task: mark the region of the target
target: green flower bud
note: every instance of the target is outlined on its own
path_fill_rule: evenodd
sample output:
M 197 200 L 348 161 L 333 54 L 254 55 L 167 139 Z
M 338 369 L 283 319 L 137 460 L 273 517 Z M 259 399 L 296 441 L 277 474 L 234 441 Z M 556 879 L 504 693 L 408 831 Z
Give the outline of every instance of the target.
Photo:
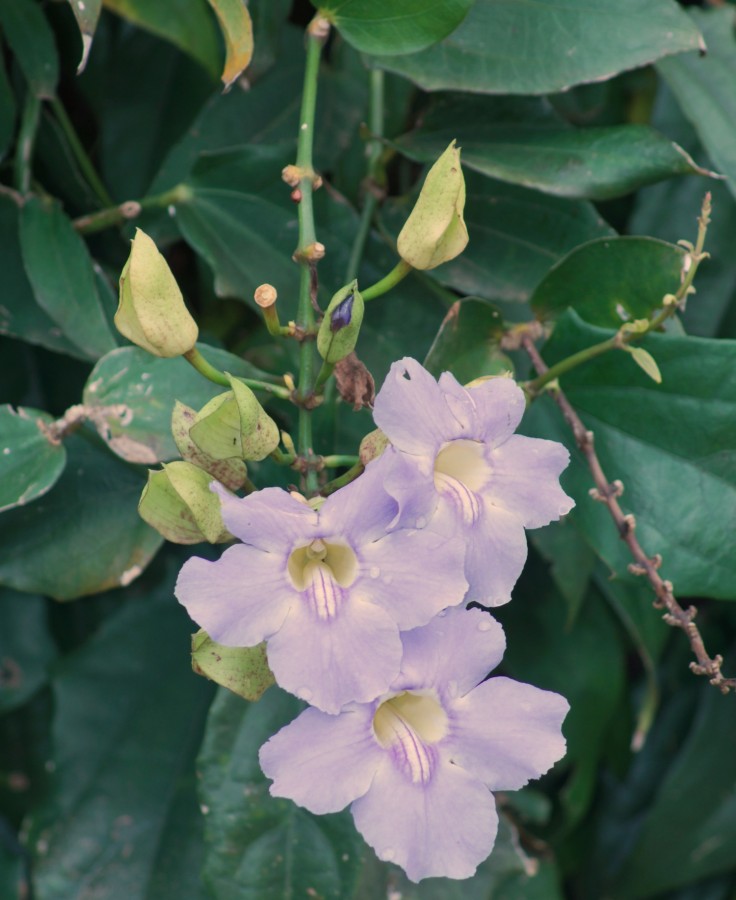
M 251 702 L 257 701 L 262 695 L 275 681 L 268 664 L 265 643 L 250 647 L 226 647 L 212 640 L 203 629 L 192 635 L 192 667 L 195 673 L 206 677 Z
M 340 289 L 332 298 L 320 326 L 317 337 L 317 348 L 320 355 L 327 363 L 334 364 L 346 357 L 352 352 L 356 344 L 364 313 L 364 301 L 357 289 L 357 279 Z
M 359 450 L 359 458 L 361 463 L 365 466 L 371 461 L 379 457 L 390 443 L 385 434 L 379 429 L 375 429 L 364 436 L 360 443 Z
M 207 472 L 188 462 L 177 461 L 163 465 L 162 470 L 149 470 L 148 482 L 140 498 L 138 510 L 141 517 L 167 539 L 175 543 L 190 544 L 206 541 L 214 544 L 231 540 L 232 536 L 226 529 L 222 521 L 219 497 L 209 489 L 213 478 Z
M 168 265 L 151 238 L 137 228 L 132 244 L 131 252 L 120 276 L 119 306 L 114 318 L 115 326 L 121 334 L 138 346 L 159 357 L 177 357 L 192 349 L 198 337 L 198 326 L 186 308 L 180 289 Z
M 207 472 L 231 490 L 235 491 L 242 487 L 247 477 L 247 469 L 245 463 L 238 458 L 219 460 L 214 458 L 200 450 L 191 438 L 189 432 L 198 419 L 195 410 L 175 400 L 171 424 L 173 437 L 180 454 L 184 460 L 192 463 Z
M 463 217 L 465 201 L 465 184 L 460 163 L 460 152 L 453 141 L 430 169 L 415 205 L 398 238 L 397 246 L 400 256 L 415 269 L 425 270 L 433 268 L 459 255 L 468 243 L 468 233 Z
M 262 460 L 279 445 L 279 430 L 275 423 L 263 409 L 251 389 L 238 379 L 225 372 L 232 389 L 214 398 L 205 405 L 197 415 L 195 424 L 190 428 L 189 436 L 200 450 L 217 461 L 235 458 L 250 460 Z

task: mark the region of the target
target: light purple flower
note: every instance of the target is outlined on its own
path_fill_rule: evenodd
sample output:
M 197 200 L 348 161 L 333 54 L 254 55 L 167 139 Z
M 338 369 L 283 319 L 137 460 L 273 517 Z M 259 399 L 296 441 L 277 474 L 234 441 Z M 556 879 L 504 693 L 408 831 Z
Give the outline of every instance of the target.
M 450 373 L 443 373 L 438 382 L 415 360 L 407 358 L 394 363 L 375 401 L 374 420 L 393 444 L 380 460 L 386 490 L 400 503 L 399 525 L 413 524 L 420 528 L 431 520 L 433 529 L 463 537 L 467 546 L 465 573 L 469 586 L 467 598 L 491 607 L 507 602 L 526 560 L 527 547 L 524 529 L 543 526 L 567 513 L 575 503 L 560 488 L 558 477 L 569 461 L 568 452 L 560 443 L 513 434 L 525 410 L 524 394 L 511 378 L 497 377 L 463 388 Z
M 503 656 L 505 642 L 501 626 L 485 612 L 455 608 L 441 614 L 425 626 L 402 634 L 404 653 L 401 672 L 387 693 L 369 704 L 350 704 L 336 717 L 309 708 L 260 748 L 261 769 L 272 780 L 271 795 L 289 798 L 316 814 L 335 812 L 350 804 L 356 826 L 381 859 L 399 864 L 414 882 L 433 875 L 467 879 L 493 848 L 498 822 L 492 790 L 515 790 L 547 771 L 564 754 L 565 744 L 560 728 L 569 706 L 562 696 L 502 677 L 482 680 Z
M 331 714 L 350 701 L 368 702 L 386 690 L 399 671 L 402 648 L 398 632 L 427 623 L 440 609 L 462 602 L 467 586 L 463 573 L 463 542 L 424 530 L 407 529 L 386 533 L 387 525 L 396 516 L 397 504 L 382 490 L 379 472 L 371 465 L 359 479 L 331 495 L 316 512 L 307 502 L 278 488 L 267 488 L 240 499 L 214 486 L 221 498 L 223 520 L 229 531 L 245 543 L 228 548 L 217 562 L 194 558 L 185 563 L 177 581 L 176 594 L 191 616 L 214 640 L 226 646 L 249 647 L 266 640 L 269 663 L 279 686 Z

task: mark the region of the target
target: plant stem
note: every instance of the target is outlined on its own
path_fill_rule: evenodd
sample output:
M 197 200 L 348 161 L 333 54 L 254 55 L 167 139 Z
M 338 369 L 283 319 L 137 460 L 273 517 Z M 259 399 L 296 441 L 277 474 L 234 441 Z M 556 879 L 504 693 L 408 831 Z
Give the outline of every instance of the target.
M 19 129 L 14 162 L 14 183 L 21 195 L 27 194 L 30 188 L 31 180 L 31 164 L 39 121 L 41 104 L 39 99 L 29 90 L 26 95 Z
M 208 362 L 198 349 L 194 347 L 182 355 L 199 373 L 212 382 L 230 389 L 231 385 L 226 375 Z M 264 381 L 237 376 L 239 380 L 252 389 L 257 390 L 262 390 L 282 399 L 287 399 L 291 396 L 289 390 L 285 387 L 274 385 Z
M 342 475 L 324 485 L 320 492 L 320 496 L 328 496 L 344 486 L 358 478 L 363 472 L 366 467 L 359 461 Z
M 412 266 L 401 258 L 394 268 L 383 278 L 365 290 L 361 291 L 364 301 L 370 300 L 382 295 L 390 290 L 412 271 Z
M 174 188 L 161 194 L 146 197 L 139 201 L 132 200 L 80 217 L 73 221 L 74 228 L 81 234 L 89 234 L 122 224 L 137 217 L 144 209 L 164 208 L 170 205 L 183 202 L 190 197 L 190 189 L 183 183 Z
M 104 207 L 109 207 L 115 205 L 113 201 L 84 148 L 68 115 L 63 105 L 58 98 L 54 97 L 49 102 L 56 118 L 64 134 L 71 151 L 88 183 L 99 200 Z
M 345 466 L 354 466 L 359 461 L 359 457 L 352 455 L 344 455 L 338 454 L 323 457 L 323 463 L 326 468 L 335 468 Z

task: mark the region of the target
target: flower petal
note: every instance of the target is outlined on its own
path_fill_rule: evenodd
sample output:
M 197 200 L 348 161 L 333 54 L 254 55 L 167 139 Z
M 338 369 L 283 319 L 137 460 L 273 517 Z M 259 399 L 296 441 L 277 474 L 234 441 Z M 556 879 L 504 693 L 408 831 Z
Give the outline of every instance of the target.
M 220 498 L 223 521 L 230 532 L 244 542 L 260 549 L 275 552 L 281 551 L 287 553 L 295 541 L 303 538 L 306 545 L 314 534 L 318 519 L 317 513 L 307 505 L 280 488 L 264 488 L 241 499 L 224 490 L 218 482 L 213 482 L 211 488 Z
M 374 422 L 400 451 L 416 455 L 434 455 L 441 444 L 461 435 L 462 429 L 445 402 L 443 393 L 435 380 L 417 361 L 407 357 L 393 364 L 375 400 L 374 411 Z
M 372 707 L 352 705 L 338 716 L 332 716 L 314 709 L 307 709 L 295 720 L 283 728 L 261 747 L 259 757 L 262 770 L 274 782 L 270 789 L 272 796 L 288 798 L 316 814 L 336 812 L 367 792 L 384 752 L 372 734 Z
M 496 503 L 516 515 L 525 527 L 534 528 L 543 526 L 565 514 L 574 506 L 574 501 L 564 493 L 559 484 L 559 476 L 569 462 L 569 453 L 563 445 L 556 442 L 516 435 L 512 435 L 507 442 L 491 451 L 489 458 L 493 471 L 492 479 L 485 492 Z
M 384 487 L 398 504 L 398 512 L 390 527 L 395 528 L 424 528 L 434 514 L 439 498 L 434 482 L 434 458 L 410 456 L 399 452 L 389 446 L 380 459 L 384 460 L 382 472 Z
M 474 525 L 464 526 L 463 535 L 466 540 L 466 552 L 465 575 L 469 584 L 467 599 L 489 607 L 501 605 L 511 600 L 511 592 L 523 569 L 527 555 L 527 540 L 521 520 L 503 508 L 495 506 L 485 493 L 481 496 L 482 504 L 480 514 Z
M 474 437 L 487 443 L 493 447 L 498 446 L 508 440 L 518 426 L 525 410 L 525 400 L 523 392 L 513 379 L 501 376 L 486 380 L 467 389 L 475 405 L 476 413 L 477 431 Z
M 359 478 L 340 489 L 326 499 L 319 512 L 320 531 L 326 536 L 332 533 L 343 535 L 352 546 L 375 540 L 384 535 L 398 512 L 398 502 L 385 490 L 384 483 L 389 468 L 383 455 L 367 465 L 365 472 Z
M 480 778 L 493 790 L 515 790 L 524 786 L 530 779 L 539 777 L 564 755 L 566 743 L 560 728 L 570 706 L 560 695 L 502 677 L 496 677 L 488 680 L 452 704 L 450 734 L 442 742 L 453 762 Z
M 283 688 L 327 713 L 336 713 L 350 701 L 369 702 L 387 690 L 399 671 L 402 649 L 397 627 L 391 616 L 375 605 L 354 600 L 352 596 L 344 599 L 335 615 L 328 618 L 319 618 L 302 602 L 293 606 L 280 630 L 270 640 L 267 648 L 268 660 L 277 682 Z
M 291 604 L 298 598 L 295 592 L 286 586 L 283 562 L 277 555 L 266 553 L 245 545 L 235 545 L 225 551 L 220 559 L 213 562 L 198 558 L 190 558 L 182 567 L 176 583 L 175 594 L 195 622 L 203 628 L 213 640 L 226 646 L 243 647 L 253 646 L 268 638 L 281 627 Z
M 495 839 L 498 822 L 493 796 L 483 783 L 460 768 L 447 763 L 438 765 L 428 784 L 412 783 L 393 763 L 391 756 L 386 755 L 368 792 L 354 802 L 351 808 L 357 829 L 375 850 L 379 858 L 400 865 L 414 882 L 427 877 L 438 876 L 460 879 L 472 876 L 479 863 L 490 854 Z
M 393 532 L 382 539 L 361 548 L 361 557 L 368 575 L 353 588 L 353 593 L 382 607 L 396 621 L 401 631 L 425 624 L 442 609 L 459 604 L 465 596 L 467 584 L 463 574 L 465 551 L 464 543 L 459 538 L 449 538 L 426 529 L 421 531 L 412 529 Z
M 434 688 L 441 695 L 450 699 L 467 693 L 477 686 L 502 659 L 506 643 L 502 626 L 489 614 L 476 609 L 467 610 L 457 607 L 438 615 L 427 625 L 402 633 L 404 651 L 400 675 L 392 685 L 392 690 Z

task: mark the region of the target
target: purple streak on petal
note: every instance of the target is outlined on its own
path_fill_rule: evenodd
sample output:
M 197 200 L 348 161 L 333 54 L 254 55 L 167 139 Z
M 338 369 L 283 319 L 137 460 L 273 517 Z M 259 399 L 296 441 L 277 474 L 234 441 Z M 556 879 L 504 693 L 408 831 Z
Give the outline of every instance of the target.
M 400 865 L 413 882 L 433 875 L 459 879 L 471 877 L 478 865 L 492 850 L 498 823 L 493 796 L 481 782 L 458 767 L 446 763 L 436 767 L 428 784 L 413 783 L 394 765 L 389 753 L 384 759 L 367 793 L 353 803 L 351 808 L 357 828 L 380 858 Z
M 382 468 L 378 471 L 382 474 L 384 488 L 398 503 L 398 513 L 390 525 L 391 529 L 425 527 L 434 514 L 439 498 L 434 482 L 433 471 L 434 459 L 408 456 L 388 447 L 381 456 Z
M 483 507 L 479 518 L 473 527 L 465 529 L 464 534 L 467 542 L 465 574 L 469 584 L 467 599 L 476 601 L 485 606 L 496 606 L 504 604 L 511 599 L 511 592 L 523 569 L 527 555 L 527 539 L 520 520 L 502 508 L 495 506 L 483 495 Z
M 332 716 L 314 709 L 308 709 L 264 744 L 259 753 L 261 768 L 273 782 L 270 791 L 273 796 L 288 798 L 316 814 L 337 812 L 367 791 L 384 754 L 373 735 L 372 728 L 373 708 L 368 705 L 352 704 L 339 716 Z
M 483 382 L 468 389 L 476 408 L 477 426 L 476 439 L 485 441 L 492 447 L 502 444 L 510 437 L 518 426 L 525 410 L 525 401 L 523 392 L 513 380 L 505 377 L 496 377 Z
M 439 610 L 459 604 L 465 596 L 467 584 L 463 575 L 465 547 L 461 539 L 445 537 L 428 530 L 399 530 L 376 542 L 361 548 L 360 555 L 365 575 L 352 591 L 385 609 L 403 630 L 426 624 Z
M 342 604 L 334 618 L 317 618 L 304 602 L 294 605 L 280 630 L 270 639 L 267 650 L 269 662 L 277 682 L 280 686 L 325 712 L 336 713 L 350 701 L 369 702 L 386 691 L 398 673 L 401 659 L 401 643 L 396 624 L 389 615 L 377 606 L 355 600 L 351 597 Z
M 219 495 L 224 523 L 231 533 L 243 541 L 262 550 L 289 553 L 295 541 L 303 538 L 303 544 L 308 544 L 314 535 L 318 517 L 315 511 L 280 488 L 266 488 L 239 499 L 223 489 L 217 482 L 212 482 L 212 490 Z
M 432 688 L 448 702 L 455 697 L 464 695 L 476 687 L 501 660 L 505 649 L 505 636 L 499 623 L 489 614 L 476 609 L 467 610 L 457 607 L 435 617 L 428 625 L 402 633 L 404 651 L 400 675 L 392 685 L 392 690 Z
M 442 742 L 443 749 L 455 763 L 481 779 L 493 790 L 515 790 L 521 788 L 531 779 L 539 777 L 565 754 L 565 741 L 561 731 L 561 725 L 569 708 L 567 701 L 560 695 L 502 677 L 490 679 L 451 705 L 451 732 Z
M 543 526 L 565 514 L 574 506 L 574 501 L 564 493 L 559 484 L 559 476 L 570 460 L 567 448 L 557 442 L 514 435 L 507 442 L 491 451 L 489 458 L 493 471 L 492 478 L 485 492 L 493 501 L 517 516 L 525 527 L 534 528 Z
M 404 452 L 416 455 L 434 455 L 441 444 L 461 435 L 462 429 L 445 402 L 443 393 L 434 378 L 414 359 L 405 358 L 393 364 L 375 401 L 374 420 L 395 447 Z
M 385 476 L 388 470 L 386 462 L 382 456 L 368 464 L 363 474 L 356 480 L 330 495 L 321 507 L 319 514 L 320 530 L 326 535 L 342 535 L 353 547 L 382 537 L 398 514 L 398 502 L 388 494 L 384 486 Z
M 194 621 L 203 628 L 213 640 L 226 646 L 245 647 L 254 646 L 278 631 L 287 615 L 290 605 L 298 600 L 298 595 L 287 584 L 282 560 L 276 555 L 267 553 L 245 545 L 236 545 L 226 550 L 218 561 L 212 562 L 193 557 L 185 563 L 179 574 L 175 590 L 176 595 Z

